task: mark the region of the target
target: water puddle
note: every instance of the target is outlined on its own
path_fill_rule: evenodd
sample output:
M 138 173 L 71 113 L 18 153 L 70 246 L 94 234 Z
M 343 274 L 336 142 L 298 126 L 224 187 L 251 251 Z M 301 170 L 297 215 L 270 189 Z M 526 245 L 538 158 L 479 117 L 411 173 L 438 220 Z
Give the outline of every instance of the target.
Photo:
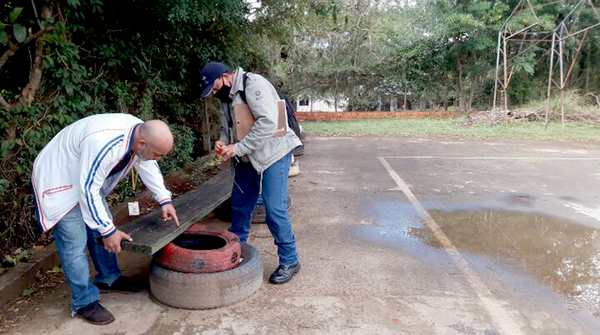
M 519 265 L 522 270 L 555 291 L 595 309 L 600 303 L 600 233 L 595 229 L 560 219 L 539 214 L 491 210 L 480 210 L 476 211 L 464 210 L 450 211 L 430 210 L 429 213 L 459 251 L 507 259 Z M 410 233 L 431 247 L 441 248 L 440 244 L 428 228 L 413 228 Z
M 499 259 L 531 277 L 557 292 L 595 310 L 600 306 L 600 234 L 598 230 L 562 219 L 535 213 L 495 210 L 490 210 L 479 208 L 453 208 L 449 210 L 431 209 L 431 205 L 428 212 L 457 249 L 469 260 L 469 255 L 481 256 L 493 259 Z M 369 224 L 358 227 L 355 233 L 359 238 L 394 247 L 440 265 L 452 265 L 440 244 L 429 228 L 423 224 L 411 205 L 390 201 L 377 203 L 366 216 Z
M 399 249 L 409 253 L 415 257 L 439 264 L 451 264 L 451 259 L 443 251 L 424 243 L 411 232 L 427 228 L 421 221 L 417 213 L 411 205 L 403 202 L 395 201 L 380 201 L 366 213 L 362 214 L 363 219 L 358 223 L 359 227 L 354 230 L 354 235 L 358 238 L 371 242 Z

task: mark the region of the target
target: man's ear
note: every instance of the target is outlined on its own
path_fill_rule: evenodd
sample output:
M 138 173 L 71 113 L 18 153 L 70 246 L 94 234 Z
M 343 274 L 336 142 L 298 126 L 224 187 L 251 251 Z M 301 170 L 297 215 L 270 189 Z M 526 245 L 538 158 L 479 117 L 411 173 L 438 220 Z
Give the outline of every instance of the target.
M 139 149 L 145 149 L 148 143 L 147 142 L 145 139 L 140 139 L 139 142 Z

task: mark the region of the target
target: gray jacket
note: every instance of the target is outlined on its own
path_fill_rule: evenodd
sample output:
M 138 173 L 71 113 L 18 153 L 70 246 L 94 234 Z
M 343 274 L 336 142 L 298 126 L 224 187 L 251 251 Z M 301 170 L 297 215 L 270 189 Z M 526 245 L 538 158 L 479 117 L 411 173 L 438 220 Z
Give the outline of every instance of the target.
M 278 115 L 277 100 L 280 99 L 276 90 L 268 80 L 261 76 L 238 68 L 234 74 L 234 79 L 230 93 L 231 103 L 221 103 L 221 110 L 219 114 L 220 122 L 220 140 L 230 143 L 234 143 L 236 138 L 233 123 L 233 107 L 244 102 L 240 94 L 244 90 L 243 81 L 244 74 L 247 73 L 247 79 L 245 91 L 246 100 L 256 120 L 249 133 L 234 145 L 239 156 L 247 156 L 257 172 L 261 173 L 295 148 L 301 145 L 301 142 L 289 125 L 286 136 L 276 137 L 272 136 L 276 132 Z

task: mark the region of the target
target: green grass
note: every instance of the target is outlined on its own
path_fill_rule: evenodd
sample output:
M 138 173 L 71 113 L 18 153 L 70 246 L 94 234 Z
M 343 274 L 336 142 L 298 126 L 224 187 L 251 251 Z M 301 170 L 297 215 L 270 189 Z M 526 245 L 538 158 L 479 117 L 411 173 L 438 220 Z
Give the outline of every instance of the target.
M 543 122 L 534 122 L 526 121 L 507 123 L 498 123 L 493 126 L 482 124 L 471 126 L 464 126 L 461 118 L 446 118 L 432 117 L 430 118 L 408 119 L 400 119 L 392 118 L 344 121 L 322 121 L 318 122 L 308 121 L 301 122 L 304 132 L 310 134 L 330 136 L 353 135 L 374 135 L 394 137 L 424 137 L 447 138 L 484 139 L 519 139 L 542 140 L 562 140 L 593 141 L 600 140 L 600 130 L 588 123 L 582 122 L 568 122 L 564 127 L 559 123 L 551 122 L 546 130 Z
M 565 93 L 563 101 L 563 106 L 565 114 L 594 115 L 600 114 L 600 107 L 596 101 L 596 99 L 590 95 L 582 95 L 578 90 L 572 90 Z M 561 112 L 560 103 L 560 95 L 554 95 L 550 101 L 549 105 L 545 98 L 532 100 L 522 105 L 514 107 L 517 110 L 538 112 L 543 115 L 548 107 L 550 107 L 552 114 L 556 117 L 560 117 Z

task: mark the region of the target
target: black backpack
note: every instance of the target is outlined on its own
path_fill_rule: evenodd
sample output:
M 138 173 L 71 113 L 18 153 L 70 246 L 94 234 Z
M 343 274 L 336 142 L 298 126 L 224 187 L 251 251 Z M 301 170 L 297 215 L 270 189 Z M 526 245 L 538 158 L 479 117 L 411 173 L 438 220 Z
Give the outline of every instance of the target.
M 297 137 L 302 140 L 300 127 L 297 119 L 295 115 L 295 110 L 293 106 L 286 95 L 282 93 L 277 90 L 277 92 L 280 98 L 285 101 L 288 126 L 292 128 Z M 240 94 L 243 101 L 247 104 L 245 92 L 247 80 L 247 74 L 245 73 L 243 77 L 243 90 Z

